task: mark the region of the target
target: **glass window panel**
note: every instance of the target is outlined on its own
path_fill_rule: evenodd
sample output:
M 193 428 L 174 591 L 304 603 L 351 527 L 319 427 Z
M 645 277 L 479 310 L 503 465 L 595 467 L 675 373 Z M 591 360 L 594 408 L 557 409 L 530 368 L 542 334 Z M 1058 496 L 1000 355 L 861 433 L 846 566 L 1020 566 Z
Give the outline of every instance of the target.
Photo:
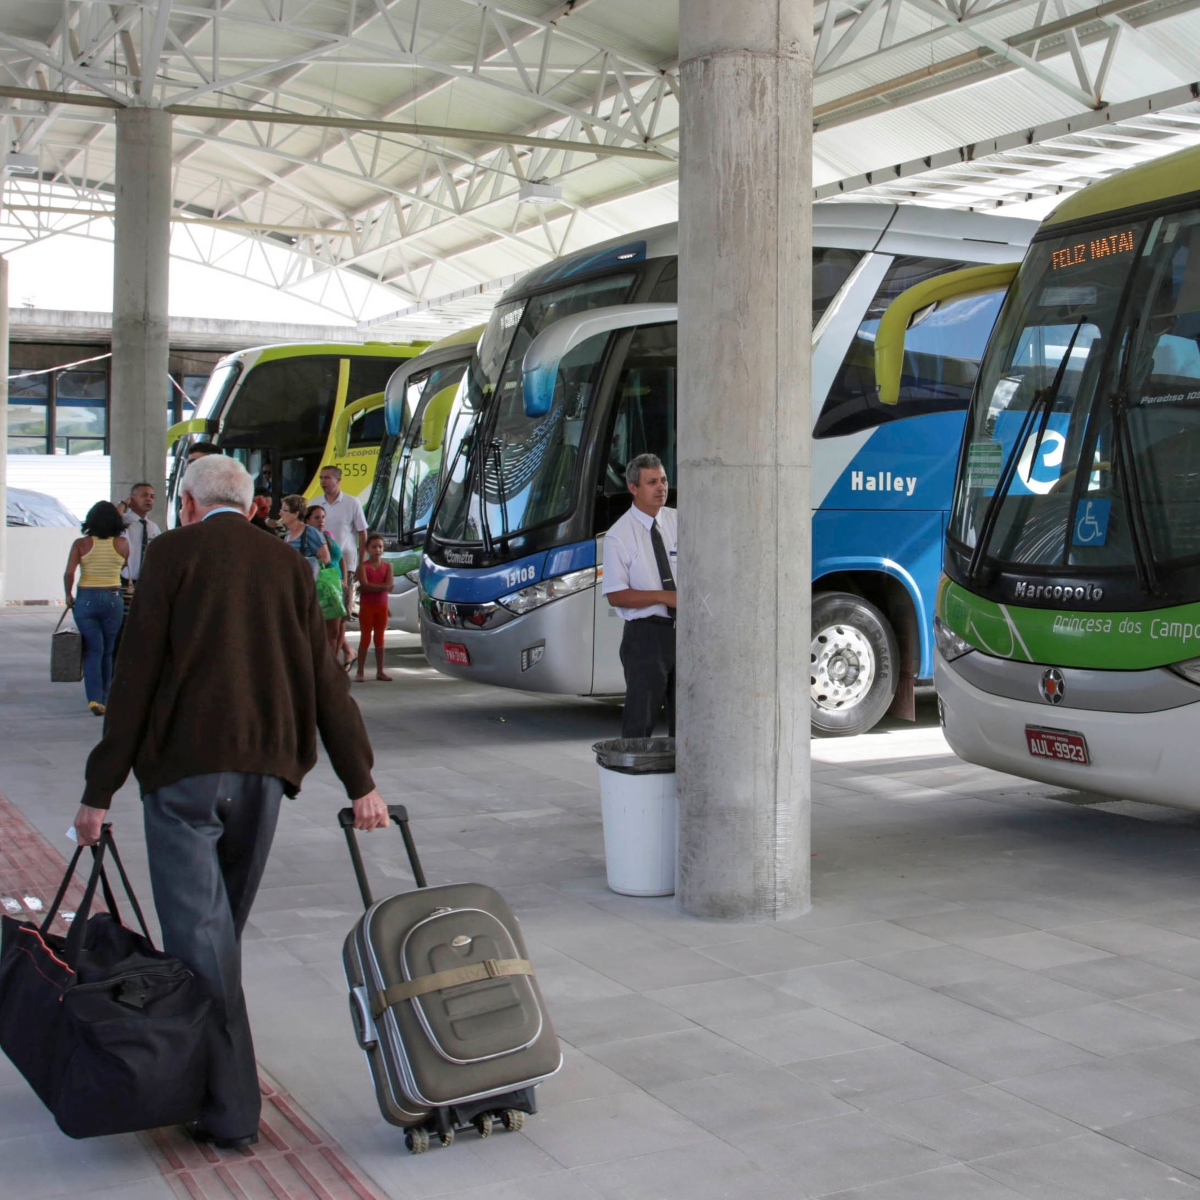
M 283 452 L 324 449 L 337 393 L 339 361 L 336 357 L 298 357 L 267 361 L 252 368 L 230 403 L 221 434 L 221 444 L 226 447 L 278 445 Z
M 494 309 L 450 418 L 446 443 L 446 480 L 432 526 L 435 536 L 447 540 L 480 541 L 483 535 L 479 489 L 482 484 L 486 497 L 490 535 L 511 533 L 565 513 L 570 506 L 572 482 L 560 473 L 572 469 L 577 444 L 570 441 L 588 404 L 593 381 L 582 376 L 596 366 L 576 347 L 561 363 L 552 410 L 545 418 L 524 418 L 522 395 L 522 362 L 530 341 L 548 325 L 576 313 L 625 302 L 636 277 L 628 275 L 602 277 L 501 305 Z M 475 434 L 475 419 L 494 394 L 496 418 L 486 445 Z M 484 460 L 480 465 L 473 461 L 477 454 Z
M 365 396 L 383 393 L 390 378 L 400 364 L 400 360 L 388 357 L 356 357 L 350 359 L 350 367 L 346 399 L 346 403 L 350 404 Z
M 108 393 L 107 374 L 104 370 L 82 370 L 64 371 L 58 374 L 56 387 L 58 400 L 86 401 L 105 402 Z
M 59 443 L 66 442 L 65 453 L 70 455 L 89 454 L 102 454 L 106 451 L 104 439 L 99 439 L 72 437 L 65 439 L 59 439 Z
M 1005 295 L 1003 291 L 948 301 L 918 314 L 906 337 L 899 402 L 895 406 L 880 404 L 875 376 L 875 335 L 884 312 L 893 300 L 913 285 L 971 264 L 924 258 L 897 257 L 885 276 L 860 325 L 826 397 L 814 431 L 814 438 L 839 437 L 889 421 L 934 412 L 962 411 L 968 407 L 983 353 Z
M 105 437 L 106 432 L 106 409 L 102 406 L 90 406 L 68 405 L 60 403 L 56 407 L 56 433 L 61 436 Z
M 8 453 L 13 454 L 47 454 L 47 443 L 45 437 L 37 438 L 15 437 L 10 436 L 7 443 Z
M 9 380 L 9 402 L 24 400 L 47 400 L 49 396 L 49 389 L 50 373 L 46 372 Z
M 350 425 L 348 444 L 350 448 L 378 446 L 383 439 L 385 431 L 384 424 L 384 409 L 382 405 L 377 408 L 371 409 L 355 416 Z
M 8 418 L 7 425 L 9 437 L 20 436 L 32 437 L 37 436 L 45 437 L 48 433 L 48 407 L 43 404 L 26 404 L 9 402 L 8 409 Z
M 863 256 L 861 251 L 835 248 L 814 247 L 812 267 L 812 320 L 814 328 Z

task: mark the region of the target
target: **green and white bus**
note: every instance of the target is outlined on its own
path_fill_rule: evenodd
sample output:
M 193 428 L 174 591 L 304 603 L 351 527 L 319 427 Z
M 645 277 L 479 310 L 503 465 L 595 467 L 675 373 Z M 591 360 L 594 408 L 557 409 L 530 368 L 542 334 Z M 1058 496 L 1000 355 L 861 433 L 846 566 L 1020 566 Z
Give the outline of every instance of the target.
M 982 363 L 965 428 L 936 609 L 936 681 L 945 735 L 957 754 L 971 762 L 1063 787 L 1200 810 L 1200 332 L 1200 149 L 1192 149 L 1127 171 L 1069 197 L 1043 222 L 1008 293 Z M 907 308 L 899 297 L 897 321 L 902 339 Z

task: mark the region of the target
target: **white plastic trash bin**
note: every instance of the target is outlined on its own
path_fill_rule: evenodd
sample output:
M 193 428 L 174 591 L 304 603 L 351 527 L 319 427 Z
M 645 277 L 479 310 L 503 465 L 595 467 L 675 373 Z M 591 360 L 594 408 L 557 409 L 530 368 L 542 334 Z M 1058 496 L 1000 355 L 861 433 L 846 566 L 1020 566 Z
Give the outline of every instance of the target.
M 677 812 L 674 738 L 650 739 L 615 739 L 594 744 L 599 770 L 602 813 L 608 887 L 616 893 L 633 896 L 662 896 L 674 894 L 676 886 Z

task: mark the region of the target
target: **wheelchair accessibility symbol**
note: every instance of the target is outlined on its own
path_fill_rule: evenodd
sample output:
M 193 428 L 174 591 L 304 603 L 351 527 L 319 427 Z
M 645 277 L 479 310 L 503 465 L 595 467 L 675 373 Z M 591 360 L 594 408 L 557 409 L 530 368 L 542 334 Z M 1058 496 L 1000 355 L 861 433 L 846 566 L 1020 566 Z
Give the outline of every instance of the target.
M 1077 509 L 1072 541 L 1075 546 L 1102 546 L 1106 542 L 1111 506 L 1111 498 L 1100 498 L 1081 501 Z

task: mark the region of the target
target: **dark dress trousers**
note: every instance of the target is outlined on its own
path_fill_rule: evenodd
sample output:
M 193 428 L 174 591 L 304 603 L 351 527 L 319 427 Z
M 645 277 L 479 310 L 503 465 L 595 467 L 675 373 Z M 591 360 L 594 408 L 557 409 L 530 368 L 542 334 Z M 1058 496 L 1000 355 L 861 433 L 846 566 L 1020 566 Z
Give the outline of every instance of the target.
M 118 656 L 102 739 L 89 757 L 83 803 L 106 808 L 132 769 L 141 787 L 150 873 L 165 949 L 189 964 L 217 1002 L 206 1101 L 198 1117 L 211 1134 L 234 1138 L 256 1132 L 261 1105 L 252 1040 L 241 985 L 240 940 L 266 863 L 283 795 L 294 796 L 315 760 L 318 733 L 350 798 L 372 791 L 372 753 L 360 714 L 349 693 L 349 682 L 330 655 L 310 569 L 294 549 L 264 536 L 237 513 L 216 513 L 203 522 L 164 533 L 148 546 L 129 616 L 129 634 Z

